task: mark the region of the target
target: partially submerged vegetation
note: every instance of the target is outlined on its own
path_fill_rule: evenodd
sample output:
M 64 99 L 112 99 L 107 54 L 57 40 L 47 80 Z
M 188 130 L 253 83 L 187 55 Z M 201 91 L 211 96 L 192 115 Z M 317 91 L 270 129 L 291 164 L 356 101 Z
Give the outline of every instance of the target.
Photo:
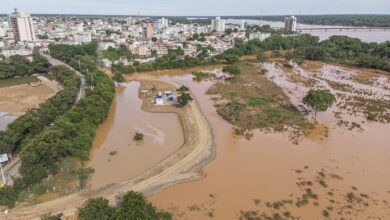
M 278 86 L 272 82 L 268 80 L 266 76 L 257 73 L 257 71 L 253 63 L 240 63 L 236 65 L 240 70 L 241 74 L 234 76 L 230 81 L 216 83 L 207 93 L 211 95 L 215 95 L 214 99 L 215 101 L 218 114 L 230 122 L 235 126 L 236 133 L 246 135 L 249 139 L 251 130 L 258 129 L 264 130 L 283 131 L 292 130 L 291 138 L 296 142 L 302 132 L 312 126 L 299 111 L 290 103 L 288 98 Z
M 245 211 L 241 210 L 239 220 L 269 219 L 278 219 L 282 220 L 293 219 L 300 219 L 304 216 L 298 216 L 299 211 L 296 209 L 308 209 L 318 213 L 317 215 L 327 218 L 336 219 L 361 218 L 365 218 L 370 211 L 370 207 L 383 208 L 388 208 L 388 201 L 384 200 L 379 203 L 376 192 L 369 194 L 361 192 L 354 186 L 350 186 L 351 191 L 343 192 L 336 187 L 343 181 L 342 177 L 334 173 L 328 173 L 328 171 L 323 169 L 317 171 L 313 177 L 303 177 L 303 173 L 309 169 L 305 167 L 304 171 L 297 172 L 298 175 L 296 185 L 299 191 L 296 193 L 290 194 L 289 198 L 282 199 L 275 201 L 266 201 L 258 199 L 253 200 L 256 206 L 254 210 Z M 369 215 L 373 218 L 381 218 L 378 214 L 372 213 Z

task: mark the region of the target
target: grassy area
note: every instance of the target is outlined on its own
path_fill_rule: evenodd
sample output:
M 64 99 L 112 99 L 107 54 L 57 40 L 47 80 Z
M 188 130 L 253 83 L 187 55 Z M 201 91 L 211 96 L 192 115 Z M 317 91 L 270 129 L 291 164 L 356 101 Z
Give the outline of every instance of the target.
M 79 177 L 77 173 L 77 169 L 81 168 L 80 160 L 76 158 L 67 158 L 58 163 L 58 171 L 55 176 L 50 176 L 44 180 L 39 184 L 34 185 L 31 189 L 20 193 L 19 198 L 19 202 L 25 202 L 29 204 L 34 204 L 42 202 L 49 201 L 53 199 L 79 191 Z
M 13 86 L 19 85 L 32 83 L 39 82 L 39 79 L 37 77 L 33 76 L 26 76 L 24 77 L 19 77 L 7 79 L 0 80 L 0 88 L 8 87 Z
M 236 127 L 236 133 L 247 133 L 241 131 L 248 131 L 256 129 L 279 131 L 294 130 L 293 134 L 303 134 L 303 130 L 313 127 L 296 108 L 290 103 L 288 98 L 278 86 L 267 78 L 264 74 L 260 74 L 254 63 L 242 62 L 237 65 L 241 69 L 241 74 L 237 75 L 231 80 L 224 82 L 216 83 L 207 93 L 211 95 L 217 95 L 222 98 L 216 99 L 216 105 L 218 114 L 231 123 Z

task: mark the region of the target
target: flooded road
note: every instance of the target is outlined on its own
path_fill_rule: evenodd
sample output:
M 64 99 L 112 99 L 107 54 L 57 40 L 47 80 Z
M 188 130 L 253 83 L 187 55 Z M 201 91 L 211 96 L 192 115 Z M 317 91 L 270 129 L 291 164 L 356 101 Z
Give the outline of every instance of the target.
M 325 211 L 330 213 L 331 217 L 345 217 L 355 219 L 366 219 L 372 217 L 387 219 L 390 215 L 390 169 L 390 139 L 388 135 L 390 131 L 390 125 L 371 122 L 365 124 L 365 131 L 361 133 L 346 130 L 338 127 L 330 129 L 328 137 L 322 140 L 315 137 L 305 139 L 298 145 L 293 145 L 285 134 L 265 134 L 257 131 L 250 141 L 234 136 L 232 130 L 232 126 L 217 115 L 211 97 L 204 94 L 213 83 L 209 82 L 196 83 L 192 81 L 192 75 L 183 76 L 163 76 L 180 82 L 188 86 L 197 98 L 204 113 L 214 128 L 217 144 L 217 150 L 216 159 L 210 163 L 203 169 L 207 176 L 205 180 L 178 185 L 150 197 L 151 201 L 160 208 L 168 210 L 174 213 L 176 219 L 243 219 L 241 211 L 267 212 L 270 216 L 281 211 L 293 216 L 299 216 L 303 219 L 323 219 Z M 304 180 L 310 181 L 310 189 L 317 194 L 317 200 L 309 200 L 306 206 L 298 206 L 294 204 L 303 196 L 305 189 L 298 183 Z M 355 202 L 351 203 L 348 198 L 351 193 L 367 196 L 365 205 Z M 270 207 L 267 203 L 281 200 L 292 201 L 292 204 L 276 209 Z M 317 119 L 321 123 L 327 124 L 328 114 L 319 114 Z M 319 173 L 326 173 L 324 178 L 319 177 Z
M 141 173 L 159 162 L 177 150 L 184 142 L 182 129 L 177 115 L 172 113 L 148 113 L 141 110 L 142 101 L 138 97 L 138 90 L 141 83 L 135 82 L 120 84 L 117 88 L 117 93 L 106 121 L 98 127 L 96 135 L 91 152 L 88 166 L 94 168 L 95 170 L 90 183 L 94 189 L 113 183 L 134 178 Z M 144 140 L 140 142 L 133 141 L 135 132 L 140 132 L 144 134 Z

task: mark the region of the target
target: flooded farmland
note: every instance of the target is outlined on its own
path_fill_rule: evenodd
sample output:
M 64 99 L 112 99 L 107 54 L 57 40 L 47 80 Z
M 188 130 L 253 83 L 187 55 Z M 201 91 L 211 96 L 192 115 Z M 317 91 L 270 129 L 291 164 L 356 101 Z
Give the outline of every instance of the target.
M 142 100 L 138 98 L 138 90 L 141 83 L 135 82 L 120 84 L 117 88 L 117 93 L 110 110 L 108 118 L 103 124 L 99 126 L 90 156 L 89 166 L 95 169 L 90 183 L 94 189 L 116 182 L 132 179 L 176 151 L 183 143 L 183 135 L 179 119 L 177 115 L 172 113 L 148 113 L 141 110 Z M 144 134 L 144 140 L 138 142 L 133 140 L 135 132 L 140 132 Z
M 390 139 L 388 135 L 390 131 L 390 127 L 387 123 L 368 122 L 361 123 L 364 131 L 357 129 L 347 129 L 341 126 L 335 126 L 334 108 L 328 111 L 317 115 L 317 121 L 329 129 L 325 138 L 321 135 L 316 136 L 316 130 L 321 130 L 321 125 L 317 128 L 297 145 L 290 142 L 287 135 L 279 133 L 266 134 L 257 130 L 250 141 L 233 135 L 232 126 L 217 115 L 210 96 L 204 95 L 212 83 L 208 81 L 200 83 L 192 82 L 192 75 L 174 76 L 164 76 L 189 86 L 197 98 L 203 111 L 213 127 L 216 135 L 217 149 L 216 159 L 203 168 L 208 178 L 200 181 L 177 185 L 150 197 L 151 201 L 160 208 L 166 209 L 174 213 L 176 219 L 250 219 L 254 217 L 278 216 L 288 219 L 296 218 L 307 219 L 320 219 L 328 216 L 332 218 L 361 219 L 387 219 L 390 215 L 390 169 Z M 298 91 L 296 95 L 289 96 L 294 104 L 294 96 L 298 100 L 300 90 L 291 86 L 291 92 Z M 280 71 L 269 65 L 270 71 L 270 77 Z M 276 78 L 281 80 L 279 86 L 290 85 L 280 78 Z M 328 78 L 325 66 L 323 77 Z M 369 88 L 362 85 L 359 89 L 365 89 Z M 354 119 L 355 115 L 350 115 L 349 119 Z M 362 117 L 356 116 L 362 122 Z M 385 105 L 387 99 L 385 91 Z

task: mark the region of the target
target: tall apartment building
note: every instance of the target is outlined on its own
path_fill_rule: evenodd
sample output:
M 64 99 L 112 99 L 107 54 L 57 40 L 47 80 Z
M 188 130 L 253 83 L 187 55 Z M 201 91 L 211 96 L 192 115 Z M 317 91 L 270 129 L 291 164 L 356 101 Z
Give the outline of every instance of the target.
M 35 34 L 34 31 L 33 22 L 31 16 L 25 12 L 19 12 L 16 8 L 14 12 L 9 17 L 10 24 L 14 34 L 15 41 L 25 41 L 32 42 L 36 40 Z
M 294 16 L 290 16 L 292 17 L 286 17 L 285 20 L 285 28 L 287 31 L 287 32 L 291 33 L 296 32 L 297 24 L 297 18 Z
M 211 23 L 211 28 L 217 32 L 224 32 L 225 30 L 225 20 L 220 18 L 221 17 L 216 17 L 216 19 L 213 19 Z
M 152 39 L 154 32 L 154 31 L 153 27 L 151 23 L 148 23 L 146 27 L 143 28 L 143 37 L 146 39 Z

